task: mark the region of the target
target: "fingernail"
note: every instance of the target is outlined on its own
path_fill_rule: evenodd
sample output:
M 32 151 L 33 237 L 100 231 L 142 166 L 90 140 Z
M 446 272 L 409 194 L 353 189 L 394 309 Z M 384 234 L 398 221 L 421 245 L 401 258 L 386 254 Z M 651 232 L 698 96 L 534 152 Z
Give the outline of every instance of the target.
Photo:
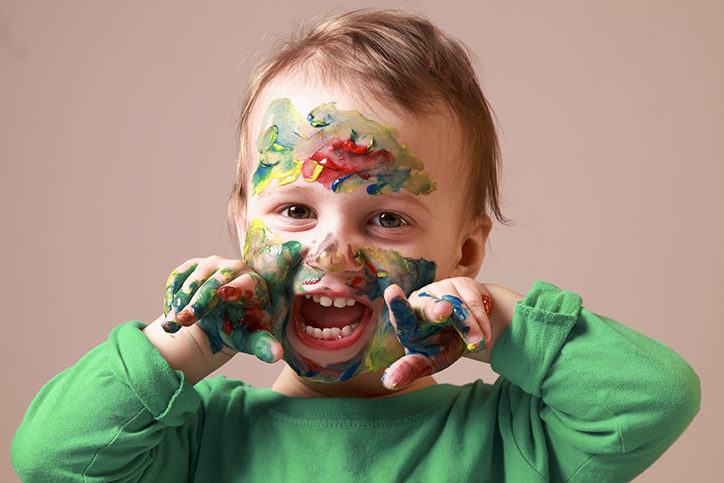
M 195 316 L 195 315 L 192 309 L 188 308 L 187 308 L 176 314 L 176 320 L 181 322 L 183 323 L 187 323 L 193 320 Z
M 470 339 L 467 345 L 467 349 L 472 352 L 479 352 L 484 348 L 485 344 L 485 340 L 486 339 L 483 338 L 479 339 Z
M 387 385 L 386 383 L 386 379 L 388 378 L 388 370 L 385 370 L 381 378 L 381 383 L 382 381 L 383 386 L 388 387 L 388 383 Z M 397 383 L 392 383 L 389 387 L 393 389 L 397 387 Z
M 264 362 L 269 363 L 273 362 L 274 358 L 274 356 L 270 349 L 267 347 L 258 350 L 255 354 L 258 359 Z
M 171 321 L 166 321 L 162 323 L 162 327 L 166 333 L 174 333 L 181 329 L 181 325 L 179 323 L 174 320 L 169 320 Z
M 383 385 L 389 389 L 397 389 L 399 385 L 398 382 L 393 382 L 390 384 L 386 383 L 385 380 L 385 376 L 383 375 L 382 381 Z

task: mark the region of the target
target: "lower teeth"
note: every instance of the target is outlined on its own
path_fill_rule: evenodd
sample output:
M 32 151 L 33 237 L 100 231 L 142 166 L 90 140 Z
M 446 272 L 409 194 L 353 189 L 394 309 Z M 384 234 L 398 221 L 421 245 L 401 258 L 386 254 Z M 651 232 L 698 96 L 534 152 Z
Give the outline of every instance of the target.
M 317 327 L 313 327 L 308 325 L 302 324 L 302 329 L 307 335 L 320 340 L 337 340 L 348 336 L 352 334 L 354 330 L 360 323 L 350 325 L 346 325 L 341 329 L 336 327 L 332 328 L 326 328 L 322 329 Z

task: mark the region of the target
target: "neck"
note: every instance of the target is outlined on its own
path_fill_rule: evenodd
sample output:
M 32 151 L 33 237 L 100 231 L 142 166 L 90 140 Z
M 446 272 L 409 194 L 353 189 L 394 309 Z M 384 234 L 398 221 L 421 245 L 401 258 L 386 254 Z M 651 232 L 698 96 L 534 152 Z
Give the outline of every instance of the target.
M 273 385 L 272 390 L 291 397 L 317 398 L 328 397 L 357 398 L 376 398 L 392 396 L 415 391 L 437 383 L 431 376 L 426 376 L 415 381 L 402 389 L 393 391 L 386 388 L 381 384 L 382 371 L 371 373 L 363 373 L 340 383 L 323 383 L 310 381 L 297 375 L 289 366 L 285 366 Z

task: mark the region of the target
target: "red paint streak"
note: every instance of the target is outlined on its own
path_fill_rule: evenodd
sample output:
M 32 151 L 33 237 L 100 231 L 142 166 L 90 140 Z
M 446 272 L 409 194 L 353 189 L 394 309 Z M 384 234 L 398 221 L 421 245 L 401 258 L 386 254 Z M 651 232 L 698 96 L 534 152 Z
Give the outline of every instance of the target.
M 249 307 L 247 311 L 244 315 L 244 322 L 248 331 L 253 332 L 261 330 L 266 330 L 263 324 L 267 317 L 266 312 L 262 309 L 258 307 Z
M 489 315 L 491 311 L 491 303 L 490 298 L 486 294 L 482 294 L 482 302 L 484 306 L 485 312 Z
M 357 276 L 355 276 L 349 284 L 351 286 L 356 287 L 361 283 L 362 279 L 361 277 Z
M 262 330 L 266 330 L 263 324 L 266 315 L 264 311 L 257 307 L 251 307 L 245 312 L 242 319 L 235 320 L 231 320 L 226 312 L 223 314 L 223 329 L 226 334 L 231 334 L 232 331 L 238 329 L 243 325 L 243 329 L 249 332 L 254 332 Z
M 364 264 L 376 277 L 377 275 L 377 271 L 376 269 L 369 261 L 365 260 Z
M 353 173 L 363 179 L 367 179 L 378 170 L 385 170 L 387 166 L 395 160 L 389 151 L 382 149 L 370 149 L 365 145 L 357 145 L 351 139 L 347 140 L 336 140 L 329 142 L 313 153 L 304 162 L 302 166 L 302 175 L 309 180 L 313 175 L 317 165 L 324 167 L 315 180 L 329 189 L 336 180 Z
M 221 298 L 225 300 L 233 300 L 238 298 L 240 290 L 236 288 L 229 286 L 223 286 L 218 289 L 217 294 Z

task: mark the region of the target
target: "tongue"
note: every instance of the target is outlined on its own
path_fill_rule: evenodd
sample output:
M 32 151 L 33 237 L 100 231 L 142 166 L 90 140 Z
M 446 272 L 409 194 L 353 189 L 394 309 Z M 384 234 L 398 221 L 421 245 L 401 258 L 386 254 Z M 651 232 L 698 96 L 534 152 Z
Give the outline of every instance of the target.
M 304 322 L 308 325 L 320 328 L 342 328 L 346 325 L 350 325 L 361 320 L 365 307 L 361 304 L 357 303 L 350 307 L 336 308 L 338 307 L 324 307 L 310 299 L 302 298 L 300 313 Z

